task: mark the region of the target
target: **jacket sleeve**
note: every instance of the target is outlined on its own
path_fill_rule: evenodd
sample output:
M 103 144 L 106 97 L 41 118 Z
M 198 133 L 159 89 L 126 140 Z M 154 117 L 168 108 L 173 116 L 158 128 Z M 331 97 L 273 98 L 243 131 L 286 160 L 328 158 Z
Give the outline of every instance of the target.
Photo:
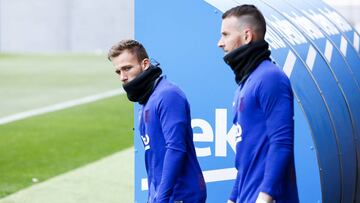
M 171 149 L 167 149 L 165 155 L 161 181 L 159 185 L 155 202 L 158 203 L 169 203 L 169 198 L 172 193 L 173 188 L 176 182 L 176 180 L 181 169 L 181 167 L 180 167 L 183 163 L 185 157 L 185 153 L 183 152 Z
M 189 106 L 185 97 L 180 92 L 173 90 L 168 90 L 161 93 L 163 94 L 161 100 L 160 100 L 157 108 L 157 112 L 159 116 L 162 129 L 166 145 L 166 148 L 175 150 L 180 151 L 186 152 L 186 141 L 185 136 L 189 136 L 187 133 L 188 127 L 191 123 L 189 114 Z
M 293 95 L 289 79 L 281 72 L 275 72 L 263 78 L 258 90 L 257 89 L 258 98 L 266 119 L 266 131 L 269 142 L 269 148 L 265 168 L 264 177 L 259 190 L 268 194 L 274 198 L 276 194 L 276 191 L 282 178 L 288 173 L 291 160 L 293 156 L 294 137 L 293 102 Z
M 186 142 L 185 136 L 188 136 L 187 130 L 190 123 L 188 114 L 189 112 L 187 100 L 186 101 L 185 97 L 178 92 L 174 91 L 168 91 L 164 93 L 158 107 L 158 112 L 160 119 L 161 124 L 166 146 L 165 158 L 164 159 L 161 181 L 157 192 L 156 203 L 169 202 L 169 198 L 176 183 L 176 180 L 182 170 L 186 154 Z

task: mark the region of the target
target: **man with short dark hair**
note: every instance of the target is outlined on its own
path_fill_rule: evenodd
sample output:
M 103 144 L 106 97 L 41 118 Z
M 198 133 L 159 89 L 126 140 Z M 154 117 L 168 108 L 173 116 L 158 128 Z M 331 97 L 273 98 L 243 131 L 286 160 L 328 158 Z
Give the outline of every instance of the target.
M 167 80 L 162 74 L 161 68 L 150 63 L 148 55 L 142 44 L 134 40 L 125 40 L 118 43 L 111 48 L 108 54 L 108 58 L 113 64 L 115 68 L 115 72 L 119 75 L 129 100 L 141 104 L 141 114 L 139 122 L 139 129 L 145 152 L 145 161 L 148 178 L 148 186 L 149 190 L 148 203 L 204 203 L 206 199 L 206 188 L 201 169 L 196 156 L 191 125 L 190 107 L 184 93 L 176 86 Z
M 236 156 L 235 165 L 238 171 L 235 183 L 228 203 L 268 203 L 272 202 L 281 203 L 299 203 L 294 164 L 294 146 L 293 95 L 289 79 L 271 60 L 268 44 L 264 39 L 266 31 L 266 22 L 260 11 L 254 5 L 240 5 L 225 12 L 222 17 L 221 37 L 217 45 L 225 51 L 224 61 L 230 66 L 234 73 L 236 82 L 239 86 L 235 94 L 233 124 L 238 128 L 236 138 Z

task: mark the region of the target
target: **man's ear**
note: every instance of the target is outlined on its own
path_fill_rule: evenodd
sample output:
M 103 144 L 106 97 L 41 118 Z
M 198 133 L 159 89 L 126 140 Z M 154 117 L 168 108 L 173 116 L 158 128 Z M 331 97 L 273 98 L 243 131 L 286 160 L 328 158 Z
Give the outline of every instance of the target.
M 245 30 L 245 33 L 244 38 L 245 44 L 249 44 L 250 42 L 254 40 L 254 34 L 252 30 L 248 28 L 248 29 Z
M 146 58 L 141 62 L 141 66 L 143 71 L 149 68 L 150 66 L 150 60 L 147 58 Z

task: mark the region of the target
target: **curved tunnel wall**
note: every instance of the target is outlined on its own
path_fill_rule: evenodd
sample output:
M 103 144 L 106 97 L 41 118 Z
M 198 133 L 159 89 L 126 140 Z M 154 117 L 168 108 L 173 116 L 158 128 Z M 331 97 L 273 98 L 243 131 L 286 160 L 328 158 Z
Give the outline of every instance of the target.
M 164 0 L 154 1 L 135 1 L 135 37 L 145 45 L 150 56 L 158 61 L 168 78 L 180 86 L 185 92 L 191 105 L 194 140 L 198 157 L 207 183 L 208 195 L 208 202 L 225 202 L 230 194 L 236 171 L 234 168 L 235 144 L 232 139 L 232 111 L 231 105 L 235 88 L 234 77 L 230 69 L 222 60 L 223 54 L 216 44 L 220 36 L 221 16 L 223 12 L 234 6 L 247 3 L 256 5 L 263 13 L 267 21 L 267 32 L 266 39 L 270 45 L 273 59 L 283 70 L 291 80 L 295 97 L 295 156 L 300 202 L 350 202 L 355 199 L 360 200 L 356 195 L 359 182 L 357 178 L 359 150 L 360 122 L 360 108 L 356 108 L 360 101 L 359 83 L 360 79 L 359 34 L 335 11 L 320 1 L 245 0 L 208 0 L 202 1 L 178 0 L 169 2 Z M 139 134 L 135 130 L 135 202 L 146 202 L 147 188 L 145 167 L 143 158 L 144 150 Z M 135 115 L 138 115 L 138 106 L 135 106 Z M 135 126 L 139 125 L 135 118 Z

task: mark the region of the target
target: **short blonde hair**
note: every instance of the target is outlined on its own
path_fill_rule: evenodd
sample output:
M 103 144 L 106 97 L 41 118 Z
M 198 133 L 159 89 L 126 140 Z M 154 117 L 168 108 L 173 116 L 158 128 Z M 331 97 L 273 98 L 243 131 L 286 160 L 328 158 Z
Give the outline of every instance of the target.
M 136 55 L 137 58 L 139 62 L 140 62 L 146 58 L 148 58 L 148 55 L 143 45 L 139 42 L 135 40 L 122 40 L 111 47 L 108 53 L 108 58 L 111 62 L 112 58 L 113 58 L 118 56 L 126 50 L 135 55 Z

